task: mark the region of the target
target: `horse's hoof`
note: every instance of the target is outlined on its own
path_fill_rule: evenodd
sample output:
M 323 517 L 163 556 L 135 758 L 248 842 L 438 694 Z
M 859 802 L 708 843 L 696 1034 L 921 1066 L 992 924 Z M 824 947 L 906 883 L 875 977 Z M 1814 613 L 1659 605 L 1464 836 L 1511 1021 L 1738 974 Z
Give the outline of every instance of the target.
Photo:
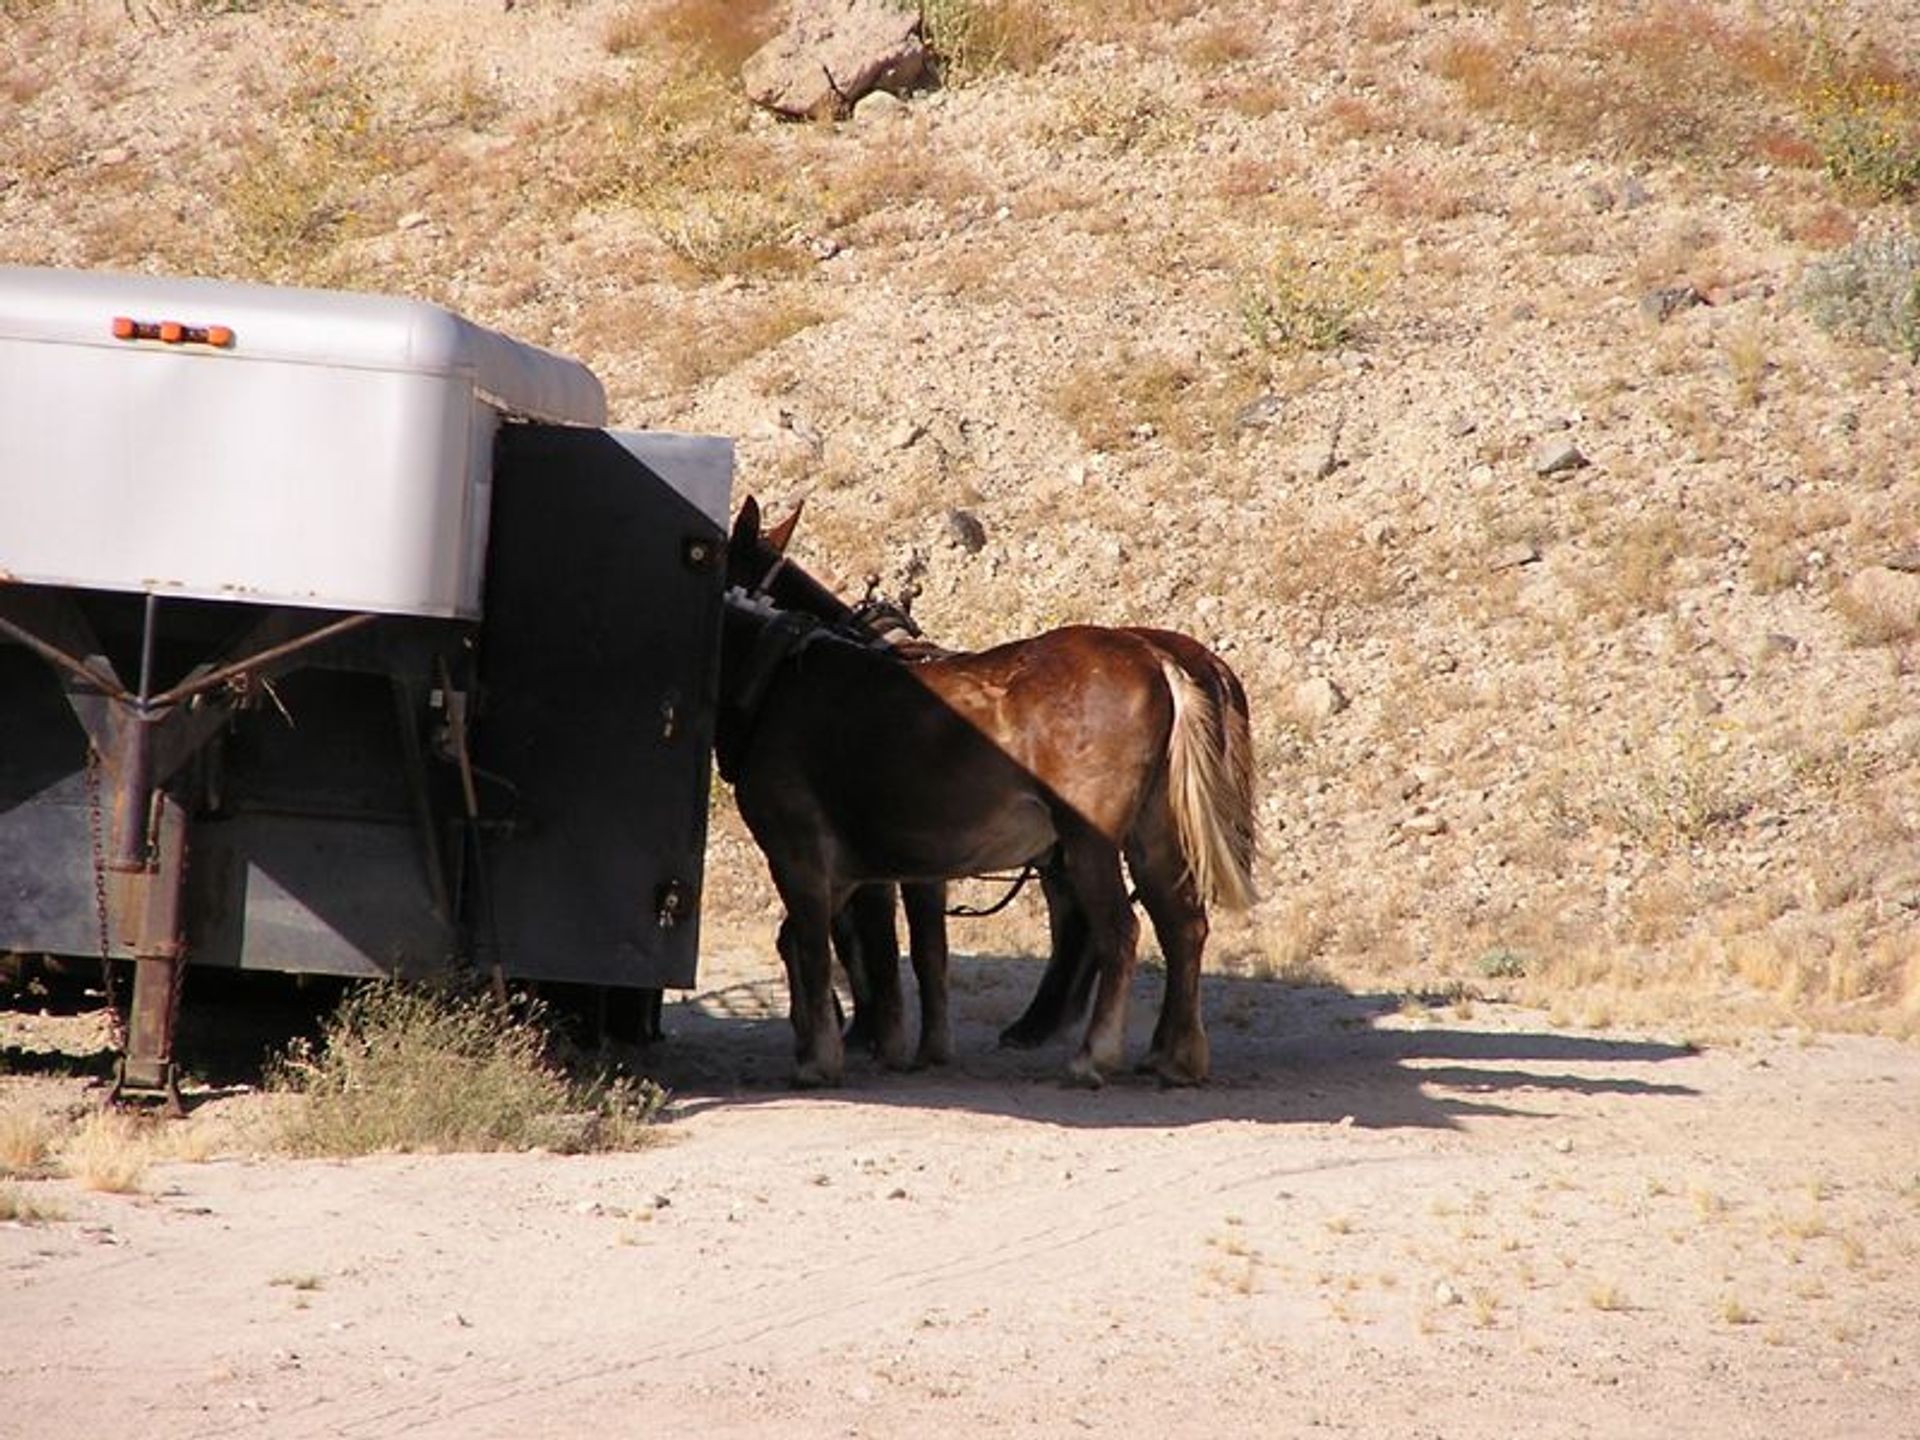
M 913 1068 L 917 1070 L 944 1067 L 952 1061 L 951 1044 L 924 1045 L 923 1043 L 915 1057 Z
M 1157 1076 L 1162 1086 L 1170 1088 L 1190 1088 L 1205 1084 L 1208 1077 L 1205 1069 L 1197 1071 L 1163 1060 L 1149 1067 L 1152 1073 Z
M 1100 1069 L 1090 1056 L 1083 1054 L 1076 1056 L 1068 1065 L 1067 1082 L 1072 1085 L 1090 1089 L 1101 1089 L 1106 1081 Z
M 1050 1037 L 1050 1032 L 1039 1026 L 1017 1022 L 1001 1031 L 998 1040 L 1001 1047 L 1010 1049 L 1029 1050 L 1038 1048 L 1045 1044 Z
M 811 1090 L 836 1087 L 841 1083 L 841 1075 L 836 1072 L 830 1072 L 818 1064 L 802 1064 L 796 1068 L 793 1080 L 794 1088 L 802 1090 Z

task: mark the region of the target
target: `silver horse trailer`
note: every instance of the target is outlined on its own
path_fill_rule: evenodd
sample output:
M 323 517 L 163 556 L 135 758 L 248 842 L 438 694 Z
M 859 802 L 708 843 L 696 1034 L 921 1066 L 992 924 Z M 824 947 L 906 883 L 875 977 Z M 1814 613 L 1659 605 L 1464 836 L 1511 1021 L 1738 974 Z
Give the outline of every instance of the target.
M 504 976 L 641 991 L 691 985 L 696 961 L 725 527 L 733 454 L 725 439 L 607 430 L 603 387 L 585 366 L 422 303 L 382 296 L 46 269 L 0 268 L 0 951 L 129 961 L 133 980 L 118 1085 L 175 1096 L 174 1027 L 187 964 L 354 976 L 412 976 L 467 964 Z

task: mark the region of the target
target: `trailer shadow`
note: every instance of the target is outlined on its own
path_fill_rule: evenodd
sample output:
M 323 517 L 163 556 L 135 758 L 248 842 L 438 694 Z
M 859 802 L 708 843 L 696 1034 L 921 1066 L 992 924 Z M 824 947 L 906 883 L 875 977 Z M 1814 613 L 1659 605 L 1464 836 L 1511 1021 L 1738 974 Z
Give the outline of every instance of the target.
M 259 1087 L 268 1061 L 297 1038 L 313 1039 L 350 982 L 332 978 L 199 967 L 190 971 L 178 1023 L 177 1044 L 188 1108 L 231 1094 Z M 69 1077 L 91 1080 L 104 1089 L 112 1080 L 120 1054 L 111 1041 L 111 1024 L 99 961 L 12 957 L 12 973 L 0 968 L 0 1075 Z M 124 1015 L 130 981 L 122 965 L 114 986 Z
M 1204 998 L 1213 1052 L 1213 1080 L 1198 1089 L 1164 1089 L 1152 1077 L 1123 1074 L 1096 1092 L 1064 1081 L 1069 1040 L 1031 1052 L 999 1048 L 997 1028 L 1014 1016 L 1039 974 L 1039 961 L 956 955 L 952 971 L 956 1061 L 941 1070 L 894 1074 L 865 1056 L 851 1057 L 844 1085 L 823 1095 L 835 1103 L 975 1111 L 1066 1127 L 1171 1127 L 1219 1121 L 1346 1124 L 1366 1128 L 1451 1128 L 1474 1116 L 1554 1116 L 1579 1097 L 1610 1095 L 1674 1098 L 1697 1092 L 1654 1068 L 1693 1056 L 1690 1046 L 1645 1039 L 1550 1031 L 1540 1016 L 1499 1005 L 1480 1005 L 1464 1020 L 1449 1002 L 1215 975 L 1205 980 Z M 772 975 L 680 997 L 666 1005 L 666 1039 L 642 1050 L 636 1066 L 675 1096 L 669 1114 L 687 1116 L 716 1108 L 793 1101 L 791 1033 L 783 981 Z M 1158 1002 L 1159 974 L 1144 974 L 1136 981 L 1129 1053 L 1143 1054 Z
M 668 1120 L 717 1109 L 773 1104 L 820 1103 L 972 1112 L 1068 1128 L 1171 1128 L 1223 1121 L 1269 1124 L 1341 1124 L 1370 1129 L 1456 1127 L 1476 1117 L 1553 1117 L 1593 1096 L 1681 1099 L 1697 1092 L 1683 1081 L 1691 1047 L 1640 1037 L 1572 1033 L 1550 1028 L 1536 1013 L 1483 1002 L 1466 1015 L 1448 1001 L 1210 974 L 1203 989 L 1213 1052 L 1213 1080 L 1201 1089 L 1166 1089 L 1151 1077 L 1122 1073 L 1096 1092 L 1065 1081 L 1069 1038 L 1030 1052 L 998 1047 L 998 1029 L 1018 1013 L 1041 971 L 1038 959 L 956 954 L 951 965 L 956 1061 L 935 1071 L 892 1073 L 864 1054 L 851 1055 L 844 1085 L 809 1096 L 792 1088 L 793 1045 L 784 979 L 772 962 L 735 955 L 709 967 L 724 979 L 712 988 L 668 998 L 663 1039 L 649 1044 L 605 1044 L 596 1052 L 585 1032 L 574 1033 L 589 1069 L 607 1062 L 657 1081 L 671 1093 Z M 347 982 L 214 970 L 192 972 L 181 1024 L 181 1054 L 192 1078 L 190 1105 L 259 1084 L 265 1062 L 297 1036 L 314 1037 Z M 0 1073 L 109 1079 L 116 1053 L 106 1047 L 98 963 L 41 969 L 31 985 L 0 985 L 4 1007 L 32 1023 L 10 1023 L 0 1042 Z M 1159 1000 L 1160 974 L 1145 970 L 1135 983 L 1129 1053 L 1143 1055 Z

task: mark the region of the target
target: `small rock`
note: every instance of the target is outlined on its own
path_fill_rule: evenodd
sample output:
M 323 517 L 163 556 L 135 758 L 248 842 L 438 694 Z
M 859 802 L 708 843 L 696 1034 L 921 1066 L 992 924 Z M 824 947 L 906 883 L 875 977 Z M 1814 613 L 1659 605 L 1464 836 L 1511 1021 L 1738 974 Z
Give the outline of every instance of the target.
M 1705 303 L 1705 297 L 1692 284 L 1655 289 L 1642 296 L 1639 305 L 1641 313 L 1657 323 L 1663 322 L 1680 312 Z
M 1471 416 L 1464 414 L 1457 414 L 1450 423 L 1448 433 L 1454 438 L 1464 438 L 1475 433 L 1478 428 L 1478 421 Z
M 984 525 L 971 511 L 956 508 L 948 511 L 945 518 L 946 533 L 950 539 L 969 554 L 978 554 L 986 545 L 987 535 Z
M 1280 424 L 1284 417 L 1284 403 L 1279 396 L 1269 393 L 1258 397 L 1241 408 L 1236 416 L 1235 425 L 1241 429 L 1271 428 Z
M 1535 453 L 1534 470 L 1537 475 L 1544 476 L 1567 473 L 1586 467 L 1591 463 L 1571 438 L 1553 438 L 1545 442 Z
M 909 108 L 905 100 L 887 90 L 875 90 L 860 98 L 853 106 L 852 117 L 855 122 L 861 124 L 886 123 L 904 116 Z
M 1433 1298 L 1435 1303 L 1442 1306 L 1454 1306 L 1462 1303 L 1463 1298 L 1460 1292 L 1449 1282 L 1442 1280 L 1433 1287 Z
M 1612 210 L 1616 202 L 1613 192 L 1606 184 L 1595 181 L 1582 186 L 1581 197 L 1595 214 L 1603 214 Z
M 1316 676 L 1300 682 L 1293 690 L 1294 708 L 1303 718 L 1314 721 L 1326 720 L 1346 709 L 1350 703 L 1348 698 L 1332 680 L 1323 676 Z
M 1913 574 L 1920 573 L 1920 549 L 1904 551 L 1889 558 L 1884 562 L 1886 568 L 1903 573 Z
M 401 216 L 396 223 L 396 228 L 404 232 L 423 228 L 431 223 L 431 216 L 425 211 L 412 211 Z
M 1920 910 L 1920 870 L 1904 870 L 1884 876 L 1876 883 L 1875 890 L 1889 902 L 1906 910 Z
M 1448 827 L 1444 817 L 1433 811 L 1422 809 L 1402 820 L 1399 828 L 1404 832 L 1415 836 L 1432 837 L 1446 833 Z
M 1542 557 L 1538 546 L 1530 541 L 1519 541 L 1501 547 L 1489 557 L 1488 568 L 1495 572 L 1518 568 L 1538 563 Z

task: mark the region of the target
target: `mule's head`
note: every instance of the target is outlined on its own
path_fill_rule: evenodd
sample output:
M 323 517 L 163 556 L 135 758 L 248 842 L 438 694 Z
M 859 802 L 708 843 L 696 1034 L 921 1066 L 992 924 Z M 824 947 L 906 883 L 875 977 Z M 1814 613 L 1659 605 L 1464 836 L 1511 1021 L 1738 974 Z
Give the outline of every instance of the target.
M 763 529 L 761 510 L 756 498 L 749 495 L 743 502 L 733 524 L 726 551 L 726 586 L 754 593 L 762 592 L 780 569 L 803 507 L 801 502 L 784 521 L 770 529 Z
M 786 519 L 770 529 L 763 529 L 761 510 L 751 495 L 742 504 L 734 523 L 727 546 L 726 587 L 766 598 L 785 609 L 801 612 L 833 624 L 847 624 L 853 619 L 853 607 L 786 555 L 803 506 L 798 504 Z

